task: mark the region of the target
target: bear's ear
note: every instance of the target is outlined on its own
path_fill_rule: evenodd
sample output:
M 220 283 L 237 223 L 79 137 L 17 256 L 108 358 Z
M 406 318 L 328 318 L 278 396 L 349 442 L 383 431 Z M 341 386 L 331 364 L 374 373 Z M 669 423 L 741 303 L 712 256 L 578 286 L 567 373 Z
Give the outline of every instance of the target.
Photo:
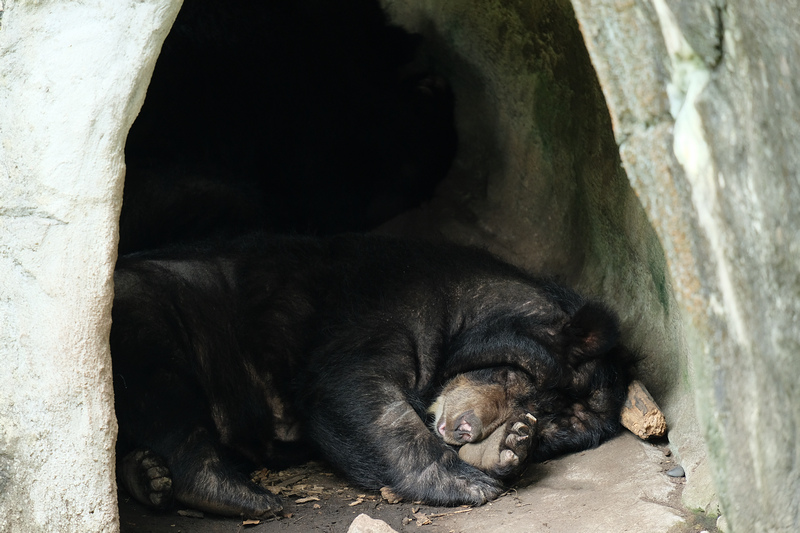
M 571 318 L 564 327 L 562 332 L 571 364 L 576 364 L 603 355 L 613 348 L 619 341 L 619 328 L 616 316 L 613 312 L 601 304 L 590 302 L 583 305 Z

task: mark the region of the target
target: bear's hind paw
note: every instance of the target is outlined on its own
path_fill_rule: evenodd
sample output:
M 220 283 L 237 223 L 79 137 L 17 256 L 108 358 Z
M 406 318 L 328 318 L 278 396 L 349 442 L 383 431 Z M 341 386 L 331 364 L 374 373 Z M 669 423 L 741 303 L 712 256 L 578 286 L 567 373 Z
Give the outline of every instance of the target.
M 120 466 L 120 480 L 127 491 L 138 501 L 150 507 L 158 509 L 164 509 L 170 506 L 173 500 L 173 494 L 172 481 L 169 470 L 163 460 L 152 451 L 145 449 L 137 449 L 124 457 Z

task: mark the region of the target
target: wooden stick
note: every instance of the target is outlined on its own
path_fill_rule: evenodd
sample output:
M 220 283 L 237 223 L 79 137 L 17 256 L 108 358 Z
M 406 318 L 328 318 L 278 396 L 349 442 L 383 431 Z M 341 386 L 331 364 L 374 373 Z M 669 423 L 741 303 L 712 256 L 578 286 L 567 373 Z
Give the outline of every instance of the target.
M 666 422 L 663 414 L 649 393 L 640 381 L 634 380 L 629 387 L 627 398 L 621 412 L 621 424 L 642 439 L 665 436 L 667 429 Z

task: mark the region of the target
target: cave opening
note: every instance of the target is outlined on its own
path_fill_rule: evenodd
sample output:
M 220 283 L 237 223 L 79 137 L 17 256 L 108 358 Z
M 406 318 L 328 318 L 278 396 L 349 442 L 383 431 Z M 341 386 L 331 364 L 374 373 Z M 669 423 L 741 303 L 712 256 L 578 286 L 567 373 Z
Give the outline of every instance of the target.
M 127 173 L 121 225 L 120 253 L 160 246 L 171 242 L 263 230 L 275 233 L 307 233 L 320 235 L 370 230 L 430 198 L 450 166 L 456 147 L 452 92 L 443 78 L 430 71 L 420 50 L 421 38 L 389 23 L 377 2 L 353 1 L 329 4 L 314 2 L 233 2 L 223 5 L 203 0 L 185 3 L 161 51 L 143 108 L 130 131 L 126 147 Z
M 685 369 L 663 250 L 622 168 L 605 101 L 568 0 L 529 3 L 499 0 L 468 5 L 445 1 L 434 7 L 423 1 L 386 2 L 384 7 L 368 0 L 271 2 L 185 2 L 159 57 L 142 111 L 131 129 L 126 148 L 127 173 L 120 227 L 120 254 L 196 239 L 225 239 L 257 229 L 278 233 L 325 235 L 351 231 L 371 231 L 409 237 L 441 239 L 479 246 L 534 273 L 553 276 L 606 303 L 621 316 L 625 342 L 647 355 L 638 372 L 670 417 L 672 400 L 684 390 Z

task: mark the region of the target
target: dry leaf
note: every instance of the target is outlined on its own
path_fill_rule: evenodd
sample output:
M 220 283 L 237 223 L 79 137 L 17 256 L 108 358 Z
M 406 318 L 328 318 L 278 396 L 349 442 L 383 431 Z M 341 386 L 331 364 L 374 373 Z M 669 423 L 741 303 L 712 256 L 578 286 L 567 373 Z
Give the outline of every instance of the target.
M 250 519 L 246 520 L 243 520 L 242 525 L 248 526 L 249 525 L 256 525 L 260 524 L 260 520 Z
M 389 487 L 384 487 L 380 489 L 381 496 L 390 504 L 396 504 L 402 501 L 402 498 L 394 493 Z
M 354 506 L 360 504 L 364 502 L 363 498 L 359 497 L 358 499 L 348 504 L 350 506 Z
M 414 512 L 413 516 L 416 520 L 416 524 L 418 527 L 432 523 L 430 519 L 423 513 Z
M 299 504 L 306 503 L 312 501 L 319 501 L 320 499 L 319 497 L 315 496 L 310 496 L 302 498 L 295 500 L 295 503 Z
M 270 475 L 270 471 L 264 467 L 263 469 L 256 471 L 251 474 L 251 480 L 257 484 L 262 481 L 266 481 Z
M 321 507 L 320 505 L 315 503 L 313 506 L 314 509 L 320 509 Z

